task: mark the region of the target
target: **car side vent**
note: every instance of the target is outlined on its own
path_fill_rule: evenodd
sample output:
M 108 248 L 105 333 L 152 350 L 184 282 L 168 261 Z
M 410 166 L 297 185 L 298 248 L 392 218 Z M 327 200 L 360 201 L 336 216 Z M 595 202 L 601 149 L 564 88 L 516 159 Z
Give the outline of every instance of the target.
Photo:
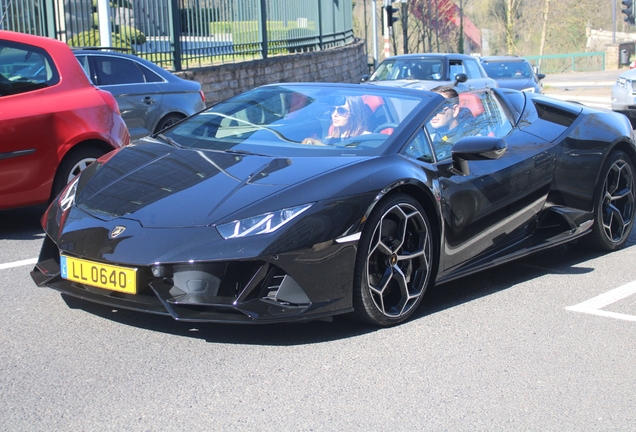
M 551 105 L 545 104 L 538 101 L 533 101 L 538 114 L 539 118 L 546 121 L 568 127 L 575 121 L 578 115 L 575 113 L 566 110 L 560 109 Z

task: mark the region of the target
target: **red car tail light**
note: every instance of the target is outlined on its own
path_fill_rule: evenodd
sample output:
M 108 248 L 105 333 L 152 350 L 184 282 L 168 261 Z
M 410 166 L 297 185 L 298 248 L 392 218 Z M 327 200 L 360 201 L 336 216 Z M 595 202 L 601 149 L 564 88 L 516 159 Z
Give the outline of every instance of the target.
M 98 89 L 96 89 L 98 93 L 99 93 L 110 108 L 115 112 L 120 115 L 121 113 L 116 100 L 113 95 L 109 92 L 104 90 Z
M 204 103 L 204 104 L 206 103 L 205 96 L 202 90 L 199 90 L 200 95 L 202 100 Z

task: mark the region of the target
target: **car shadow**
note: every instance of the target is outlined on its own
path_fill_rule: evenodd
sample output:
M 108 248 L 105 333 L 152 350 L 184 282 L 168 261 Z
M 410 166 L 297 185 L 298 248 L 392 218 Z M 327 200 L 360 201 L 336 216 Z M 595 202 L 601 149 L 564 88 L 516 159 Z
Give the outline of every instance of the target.
M 45 205 L 31 207 L 0 211 L 0 239 L 25 240 L 40 238 L 44 231 L 43 231 L 40 220 L 46 209 Z
M 449 282 L 437 286 L 427 292 L 422 305 L 415 313 L 412 319 L 419 319 L 458 305 L 472 301 L 507 289 L 521 283 L 549 274 L 568 274 L 573 275 L 590 273 L 595 269 L 588 267 L 577 267 L 579 263 L 585 262 L 603 255 L 605 253 L 578 246 L 574 243 L 564 245 L 517 260 Z
M 92 303 L 63 295 L 64 300 L 69 306 L 118 323 L 177 336 L 201 339 L 211 343 L 227 343 L 253 345 L 289 346 L 318 343 L 355 337 L 374 332 L 384 330 L 379 328 L 367 325 L 339 316 L 329 320 L 301 323 L 249 325 L 179 322 L 169 317 L 130 311 Z M 564 245 L 551 250 L 537 254 L 435 287 L 427 292 L 424 302 L 409 321 L 426 319 L 426 317 L 456 306 L 505 290 L 525 281 L 548 274 L 581 274 L 592 272 L 593 268 L 576 266 L 604 254 L 572 245 Z

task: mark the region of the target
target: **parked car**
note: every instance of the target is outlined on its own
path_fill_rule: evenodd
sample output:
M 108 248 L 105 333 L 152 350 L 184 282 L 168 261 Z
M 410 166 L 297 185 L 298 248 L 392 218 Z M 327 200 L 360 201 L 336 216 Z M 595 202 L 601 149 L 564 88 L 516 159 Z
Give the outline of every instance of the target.
M 198 82 L 182 79 L 153 63 L 134 55 L 111 51 L 82 49 L 73 51 L 76 57 L 86 72 L 93 84 L 114 94 L 133 141 L 134 140 L 159 131 L 205 108 L 205 97 Z
M 455 85 L 458 91 L 485 89 L 497 87 L 496 81 L 488 77 L 477 58 L 468 55 L 447 53 L 448 54 L 410 54 L 393 56 L 384 60 L 370 77 L 366 75 L 362 77 L 361 81 L 373 84 L 394 86 L 428 90 L 441 85 Z
M 628 117 L 633 127 L 636 128 L 636 69 L 630 69 L 620 74 L 616 82 L 613 86 L 611 94 L 611 106 L 613 111 L 620 112 Z
M 531 64 L 524 58 L 513 56 L 489 56 L 481 58 L 481 63 L 488 76 L 496 80 L 499 87 L 513 89 L 528 92 L 543 93 L 543 86 L 541 81 L 546 75 L 541 73 L 536 73 Z
M 70 48 L 64 43 L 48 38 L 0 30 L 0 130 L 2 134 L 0 141 L 0 210 L 17 207 L 47 203 L 86 165 L 112 150 L 128 144 L 130 138 L 116 102 L 111 94 L 92 85 L 74 57 Z
M 622 247 L 631 234 L 634 218 L 636 150 L 626 117 L 534 94 L 505 89 L 464 92 L 451 101 L 433 92 L 364 84 L 289 83 L 261 87 L 227 100 L 135 145 L 122 148 L 85 169 L 48 209 L 42 220 L 46 236 L 32 277 L 36 283 L 88 301 L 194 321 L 257 323 L 312 320 L 347 312 L 372 325 L 387 326 L 403 322 L 416 310 L 429 286 L 457 278 L 576 239 L 607 252 Z M 439 119 L 466 110 L 465 126 L 452 136 Z

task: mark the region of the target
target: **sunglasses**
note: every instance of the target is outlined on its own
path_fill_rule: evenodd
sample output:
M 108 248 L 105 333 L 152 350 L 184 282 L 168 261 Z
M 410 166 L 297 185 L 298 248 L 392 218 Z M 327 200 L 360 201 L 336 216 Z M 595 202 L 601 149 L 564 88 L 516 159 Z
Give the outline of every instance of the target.
M 338 106 L 339 107 L 335 106 L 331 108 L 332 115 L 334 113 L 335 113 L 339 116 L 343 117 L 344 116 L 348 116 L 350 113 L 351 112 L 344 107 Z
M 455 106 L 456 105 L 450 106 L 446 105 L 448 106 L 444 106 L 440 112 L 440 113 L 444 113 L 444 114 L 449 110 L 453 109 Z

